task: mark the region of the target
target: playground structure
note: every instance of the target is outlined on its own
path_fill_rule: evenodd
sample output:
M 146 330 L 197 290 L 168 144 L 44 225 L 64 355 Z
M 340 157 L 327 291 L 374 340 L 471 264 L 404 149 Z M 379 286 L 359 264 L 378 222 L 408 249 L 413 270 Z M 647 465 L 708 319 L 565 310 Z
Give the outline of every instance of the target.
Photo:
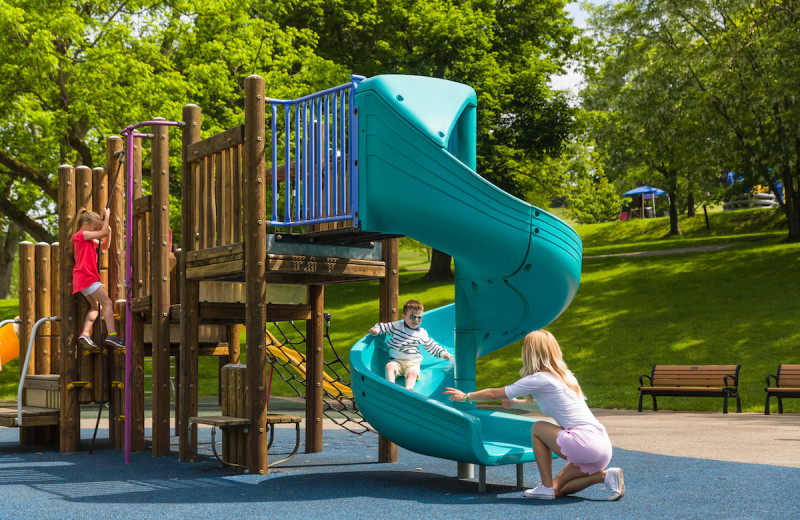
M 157 119 L 126 128 L 120 137 L 107 140 L 106 169 L 64 166 L 59 169 L 59 207 L 60 243 L 70 243 L 73 217 L 79 207 L 100 211 L 109 198 L 114 236 L 108 254 L 100 254 L 102 279 L 124 324 L 125 352 L 100 350 L 85 357 L 76 342 L 86 309 L 83 296 L 71 294 L 72 253 L 59 247 L 53 255 L 56 275 L 41 269 L 32 278 L 48 274 L 48 281 L 21 281 L 22 330 L 19 347 L 26 355 L 32 326 L 43 317 L 57 316 L 57 321 L 42 323 L 20 391 L 19 410 L 2 410 L 3 425 L 20 427 L 21 443 L 59 441 L 61 451 L 77 451 L 80 439 L 80 404 L 108 402 L 111 446 L 126 451 L 144 451 L 144 356 L 152 356 L 152 452 L 155 457 L 170 454 L 170 357 L 178 363 L 175 419 L 179 441 L 179 460 L 194 460 L 197 434 L 195 418 L 198 410 L 198 359 L 202 354 L 221 357 L 220 365 L 239 362 L 239 326 L 247 327 L 247 467 L 253 473 L 267 472 L 267 376 L 273 343 L 266 330 L 267 321 L 306 321 L 306 451 L 321 451 L 323 399 L 323 375 L 325 326 L 323 285 L 380 279 L 383 304 L 381 320 L 397 318 L 397 246 L 394 238 L 384 247 L 372 240 L 380 235 L 362 233 L 353 227 L 350 166 L 324 150 L 346 146 L 339 140 L 347 128 L 350 83 L 301 102 L 315 124 L 305 124 L 304 165 L 317 178 L 309 179 L 305 196 L 311 199 L 301 233 L 267 233 L 277 229 L 267 212 L 266 195 L 272 183 L 273 196 L 300 162 L 289 158 L 281 165 L 275 150 L 268 153 L 264 80 L 256 76 L 247 79 L 245 124 L 200 140 L 201 112 L 198 106 L 186 105 L 180 124 Z M 182 196 L 181 247 L 172 258 L 169 223 L 169 127 L 182 129 Z M 151 194 L 143 195 L 142 139 L 151 139 Z M 273 137 L 280 135 L 277 111 L 284 105 L 299 114 L 298 104 L 276 102 L 272 108 Z M 33 406 L 34 386 L 47 386 L 48 408 Z M 59 302 L 44 299 L 23 303 L 36 286 Z M 120 168 L 119 183 L 109 190 L 109 177 Z M 265 164 L 272 155 L 272 175 L 266 175 Z M 53 352 L 43 342 L 57 337 Z M 382 448 L 386 461 L 396 455 Z M 152 134 L 139 133 L 142 127 L 152 127 Z M 354 161 L 351 152 L 336 155 Z M 32 257 L 22 245 L 21 258 Z M 98 324 L 95 342 L 102 344 Z
M 39 442 L 58 436 L 62 452 L 78 450 L 80 403 L 109 401 L 111 445 L 126 452 L 144 450 L 144 356 L 153 357 L 152 454 L 165 457 L 170 451 L 170 357 L 178 362 L 175 420 L 181 462 L 196 459 L 199 355 L 220 356 L 220 366 L 239 363 L 239 326 L 245 325 L 247 342 L 244 389 L 233 414 L 220 417 L 213 426 L 240 428 L 234 436 L 223 433 L 223 454 L 236 443 L 236 463 L 257 474 L 268 472 L 269 393 L 272 370 L 280 362 L 306 379 L 306 452 L 321 452 L 324 393 L 338 392 L 338 400 L 354 399 L 370 426 L 379 432 L 379 461 L 397 461 L 396 443 L 418 452 L 481 466 L 483 483 L 486 466 L 533 461 L 528 418 L 476 410 L 473 403 L 453 405 L 442 398 L 444 385 L 474 391 L 476 359 L 519 340 L 526 332 L 549 324 L 568 306 L 579 284 L 582 245 L 577 235 L 562 221 L 499 190 L 475 174 L 475 94 L 471 87 L 437 79 L 403 76 L 354 77 L 350 83 L 292 101 L 271 100 L 268 114 L 263 79 L 252 75 L 245 80 L 245 124 L 201 140 L 201 108 L 185 105 L 180 123 L 158 119 L 130 126 L 107 143 L 107 169 L 59 168 L 60 243 L 70 243 L 71 221 L 79 207 L 100 208 L 110 199 L 114 239 L 107 255 L 100 255 L 103 280 L 124 324 L 126 351 L 81 355 L 76 342 L 85 309 L 82 295 L 71 295 L 72 256 L 62 247 L 53 256 L 58 276 L 42 287 L 60 287 L 58 302 L 40 310 L 37 303 L 25 303 L 36 315 L 24 314 L 20 350 L 34 360 L 21 392 L 20 408 L 36 385 L 50 391 L 46 419 L 32 419 L 39 410 L 0 413 L 5 425 L 21 427 L 20 442 Z M 351 350 L 352 390 L 338 376 L 325 373 L 324 284 L 380 280 L 380 322 L 398 319 L 398 237 L 404 234 L 451 254 L 456 260 L 456 304 L 426 313 L 426 329 L 455 355 L 455 364 L 426 362 L 414 393 L 384 379 L 385 354 L 378 341 L 361 340 Z M 180 249 L 172 257 L 168 191 L 169 127 L 180 127 L 182 184 Z M 305 321 L 305 353 L 267 331 L 267 323 Z M 142 139 L 151 139 L 151 194 L 142 193 Z M 57 313 L 58 321 L 43 323 L 31 352 L 27 347 L 33 322 Z M 57 338 L 58 349 L 39 348 L 40 338 Z M 120 183 L 109 190 L 107 178 L 121 167 Z M 398 183 L 415 192 L 410 198 Z M 151 126 L 152 135 L 138 132 Z

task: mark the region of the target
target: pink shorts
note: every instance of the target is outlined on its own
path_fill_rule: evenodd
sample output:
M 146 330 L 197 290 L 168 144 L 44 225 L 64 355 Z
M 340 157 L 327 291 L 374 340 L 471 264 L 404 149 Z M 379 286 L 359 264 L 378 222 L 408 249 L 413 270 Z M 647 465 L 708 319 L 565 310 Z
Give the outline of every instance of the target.
M 611 460 L 612 452 L 612 445 L 605 429 L 601 427 L 599 428 L 593 425 L 583 424 L 561 430 L 557 437 L 557 442 L 568 462 L 576 466 L 584 473 L 591 475 L 603 470 Z

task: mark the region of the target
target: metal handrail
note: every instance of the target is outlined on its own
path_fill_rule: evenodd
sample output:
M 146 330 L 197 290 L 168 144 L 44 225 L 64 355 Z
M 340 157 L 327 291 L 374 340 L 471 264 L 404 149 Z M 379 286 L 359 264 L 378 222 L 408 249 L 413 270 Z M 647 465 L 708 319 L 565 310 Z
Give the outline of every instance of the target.
M 23 366 L 21 369 L 20 382 L 18 389 L 17 402 L 17 425 L 22 428 L 22 395 L 24 387 L 24 382 L 26 377 L 31 355 L 33 348 L 37 330 L 40 324 L 50 321 L 60 321 L 61 318 L 57 316 L 42 318 L 35 322 L 31 332 L 29 343 Z

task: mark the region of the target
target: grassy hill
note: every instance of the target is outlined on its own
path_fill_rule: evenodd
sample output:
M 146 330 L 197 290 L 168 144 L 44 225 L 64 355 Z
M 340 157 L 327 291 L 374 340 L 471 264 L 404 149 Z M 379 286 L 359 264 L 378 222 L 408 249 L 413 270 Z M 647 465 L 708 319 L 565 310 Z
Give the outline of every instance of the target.
M 575 227 L 584 239 L 585 253 L 580 290 L 571 305 L 549 328 L 560 341 L 568 363 L 579 379 L 592 406 L 608 408 L 635 408 L 638 398 L 638 375 L 649 374 L 653 364 L 741 364 L 740 385 L 743 407 L 749 411 L 763 411 L 765 376 L 775 372 L 779 363 L 800 363 L 800 297 L 800 244 L 786 244 L 782 213 L 775 210 L 751 210 L 710 214 L 710 231 L 706 230 L 703 216 L 681 220 L 682 238 L 662 239 L 669 227 L 666 218 Z M 496 385 L 513 378 L 519 361 L 504 350 L 479 361 L 480 385 Z M 686 410 L 721 410 L 721 399 L 697 398 L 659 398 L 659 408 Z M 597 256 L 644 251 L 702 246 L 723 243 L 735 244 L 725 250 L 654 256 Z M 786 409 L 800 412 L 800 403 L 794 401 Z M 645 397 L 645 407 L 652 403 Z
M 710 230 L 706 230 L 704 215 L 680 221 L 684 237 L 664 239 L 669 228 L 667 218 L 577 226 L 585 245 L 582 279 L 577 296 L 564 314 L 548 327 L 560 341 L 568 363 L 579 379 L 592 407 L 635 409 L 638 399 L 638 375 L 649 373 L 653 363 L 742 364 L 740 387 L 745 411 L 763 411 L 765 375 L 774 373 L 779 363 L 800 363 L 800 297 L 800 244 L 784 244 L 786 232 L 782 213 L 776 209 L 710 213 Z M 346 361 L 349 348 L 378 318 L 378 283 L 327 286 L 324 307 L 333 315 L 330 332 L 333 348 Z M 423 272 L 411 270 L 425 267 L 424 255 L 405 250 L 401 255 L 400 300 L 417 297 L 430 309 L 453 302 L 453 284 L 427 284 L 422 281 Z M 518 345 L 513 345 L 478 360 L 478 386 L 502 386 L 516 379 L 520 365 Z M 721 411 L 721 399 L 695 398 L 659 398 L 660 409 Z M 18 369 L 15 360 L 0 372 L 0 397 L 15 397 Z M 731 244 L 725 249 L 652 256 L 605 256 L 635 252 L 719 245 Z M 216 393 L 216 359 L 204 358 L 201 365 L 204 380 L 201 393 Z M 15 315 L 16 301 L 0 302 L 0 318 Z M 293 395 L 283 382 L 276 382 L 273 391 L 277 394 Z M 786 411 L 800 411 L 800 400 L 786 400 Z

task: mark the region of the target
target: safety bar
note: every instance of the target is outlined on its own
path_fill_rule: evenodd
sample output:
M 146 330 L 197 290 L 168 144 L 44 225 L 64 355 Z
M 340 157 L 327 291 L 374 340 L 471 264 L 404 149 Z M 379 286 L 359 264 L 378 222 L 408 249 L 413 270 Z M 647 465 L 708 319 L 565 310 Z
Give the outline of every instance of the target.
M 358 226 L 358 130 L 357 113 L 354 100 L 357 85 L 365 77 L 352 74 L 351 82 L 293 100 L 270 99 L 272 120 L 271 126 L 272 188 L 272 226 L 295 226 L 351 220 Z M 282 219 L 278 216 L 279 198 L 278 183 L 279 147 L 283 152 L 282 161 L 285 173 L 284 190 L 284 213 Z M 279 137 L 278 121 L 283 120 L 283 136 Z M 282 107 L 282 115 L 277 112 Z
M 60 321 L 61 318 L 57 316 L 42 318 L 36 321 L 32 329 L 26 354 L 23 366 L 21 369 L 20 382 L 18 389 L 17 402 L 17 423 L 19 427 L 23 427 L 22 420 L 22 395 L 24 388 L 24 383 L 27 373 L 31 355 L 34 345 L 37 330 L 41 323 L 52 321 Z

